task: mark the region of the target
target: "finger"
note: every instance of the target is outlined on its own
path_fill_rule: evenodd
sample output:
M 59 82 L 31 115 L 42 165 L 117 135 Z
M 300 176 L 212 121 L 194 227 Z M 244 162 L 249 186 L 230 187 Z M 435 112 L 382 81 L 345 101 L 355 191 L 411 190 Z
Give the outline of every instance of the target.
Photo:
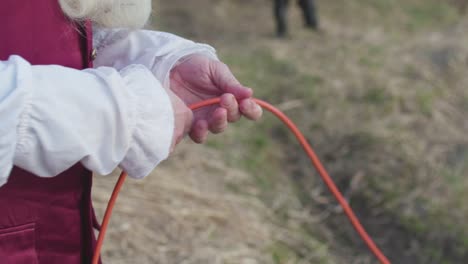
M 240 100 L 252 97 L 253 93 L 253 90 L 250 88 L 243 86 L 240 84 L 236 86 L 227 86 L 223 88 L 223 90 L 225 93 L 229 93 L 234 95 L 236 99 Z
M 220 106 L 226 109 L 227 111 L 227 121 L 230 122 L 235 122 L 240 119 L 241 115 L 237 101 L 233 94 L 225 94 L 221 96 L 220 101 Z
M 174 116 L 174 126 L 173 137 L 171 147 L 171 152 L 173 151 L 174 147 L 182 141 L 184 137 L 189 131 L 192 125 L 193 119 L 193 113 L 185 104 L 181 99 L 171 92 L 168 92 L 171 102 L 173 106 Z
M 239 107 L 242 114 L 249 119 L 253 120 L 257 120 L 261 117 L 263 112 L 261 107 L 251 99 L 245 99 L 240 102 L 240 106 Z
M 221 62 L 217 61 L 211 61 L 211 65 L 213 80 L 214 84 L 218 87 L 224 92 L 233 94 L 238 100 L 247 98 L 251 97 L 253 93 L 251 89 L 241 85 L 239 81 L 235 78 L 228 66 Z
M 194 124 L 192 129 L 189 134 L 190 138 L 196 143 L 200 143 L 198 144 L 205 142 L 208 134 L 208 122 L 205 120 L 199 120 Z
M 176 139 L 175 142 L 176 145 L 179 144 L 190 131 L 193 124 L 193 112 L 191 111 L 187 111 L 184 118 L 185 122 L 183 126 L 183 133 L 179 134 Z
M 210 117 L 209 125 L 209 129 L 211 133 L 217 134 L 222 132 L 226 129 L 228 125 L 227 118 L 227 110 L 223 108 L 217 108 L 213 113 L 211 119 Z
M 188 134 L 191 129 L 192 125 L 193 125 L 194 115 L 192 111 L 190 110 L 191 111 L 186 111 L 185 116 L 184 136 Z

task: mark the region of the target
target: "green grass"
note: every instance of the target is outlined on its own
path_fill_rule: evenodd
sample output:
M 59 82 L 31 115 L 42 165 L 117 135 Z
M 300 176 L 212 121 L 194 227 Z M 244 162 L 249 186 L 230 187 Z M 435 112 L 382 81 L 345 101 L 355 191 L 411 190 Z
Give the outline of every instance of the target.
M 247 43 L 240 49 L 225 48 L 219 53 L 223 61 L 228 64 L 241 82 L 255 90 L 255 96 L 275 104 L 297 100 L 302 103 L 300 107 L 288 111 L 317 146 L 319 156 L 325 157 L 326 166 L 344 190 L 349 191 L 352 203 L 383 223 L 390 234 L 404 229 L 408 245 L 411 241 L 421 246 L 420 252 L 413 256 L 417 263 L 457 263 L 468 251 L 468 231 L 462 220 L 468 218 L 468 211 L 464 205 L 468 197 L 464 178 L 468 169 L 460 165 L 449 165 L 444 160 L 446 148 L 439 142 L 451 141 L 450 134 L 433 137 L 432 123 L 449 114 L 437 110 L 439 101 L 452 107 L 449 96 L 452 92 L 461 99 L 468 110 L 468 100 L 448 82 L 443 88 L 428 87 L 427 68 L 419 58 L 431 53 L 425 41 L 432 32 L 442 31 L 458 21 L 459 16 L 454 8 L 443 1 L 435 0 L 361 0 L 357 1 L 321 1 L 324 8 L 325 33 L 319 36 L 315 35 L 299 40 L 289 40 L 292 48 L 280 60 L 274 45 Z M 222 151 L 230 165 L 246 170 L 262 192 L 257 195 L 268 205 L 273 204 L 279 193 L 292 196 L 307 210 L 314 212 L 324 209 L 310 197 L 311 191 L 321 184 L 314 178 L 297 180 L 285 163 L 289 162 L 300 168 L 298 174 L 310 174 L 310 168 L 299 154 L 293 155 L 296 144 L 289 132 L 273 117 L 267 113 L 261 122 L 254 124 L 243 121 L 238 125 L 234 125 L 227 135 L 210 139 L 207 145 Z M 340 254 L 338 248 L 342 247 L 360 256 L 364 255 L 362 248 L 347 243 L 354 234 L 348 234 L 342 226 L 331 226 L 326 222 L 299 228 L 290 228 L 289 233 L 304 234 L 301 240 L 303 246 L 320 253 L 312 263 L 333 263 L 332 258 Z M 285 263 L 289 260 L 301 260 L 300 249 L 279 241 L 273 241 L 268 252 L 274 263 Z M 292 221 L 287 214 L 291 203 L 285 202 L 275 213 L 275 219 L 284 227 Z M 305 51 L 293 49 L 295 41 L 302 41 L 312 48 L 317 57 L 301 58 Z M 338 237 L 336 243 L 326 247 L 327 242 L 321 242 L 321 229 L 329 231 Z M 354 192 L 350 190 L 353 177 L 362 172 L 364 177 Z M 226 188 L 243 196 L 242 186 L 232 184 Z M 441 178 L 440 187 L 432 195 L 425 192 Z M 446 116 L 447 130 L 458 128 L 450 116 Z M 325 72 L 308 70 L 306 62 L 312 64 L 314 69 L 330 69 Z M 397 239 L 385 242 L 390 249 Z M 454 250 L 449 252 L 443 249 L 449 246 Z M 434 76 L 437 81 L 445 76 Z
M 430 116 L 432 113 L 434 98 L 434 93 L 430 91 L 426 92 L 418 92 L 416 97 L 420 112 L 424 114 L 425 115 Z
M 384 104 L 385 102 L 389 100 L 389 97 L 386 92 L 385 89 L 379 88 L 368 89 L 364 96 L 364 100 L 369 103 L 371 104 L 380 105 Z
M 459 16 L 457 10 L 453 7 L 442 1 L 438 0 L 428 0 L 423 4 L 420 2 L 410 5 L 404 7 L 405 12 L 408 17 L 408 26 L 411 31 L 417 30 L 421 28 L 427 28 L 432 27 L 444 26 L 450 23 L 454 23 Z
M 317 103 L 316 88 L 324 82 L 322 78 L 318 76 L 301 74 L 295 65 L 289 62 L 276 59 L 268 51 L 262 50 L 253 50 L 240 54 L 229 54 L 225 53 L 222 58 L 231 68 L 238 78 L 246 85 L 254 88 L 256 97 L 267 100 L 273 103 L 280 102 L 290 99 L 300 99 L 306 102 L 308 106 L 313 106 Z
M 278 242 L 273 245 L 270 248 L 271 253 L 273 260 L 275 264 L 281 264 L 285 263 L 289 260 L 295 258 L 294 253 L 289 247 L 279 242 Z

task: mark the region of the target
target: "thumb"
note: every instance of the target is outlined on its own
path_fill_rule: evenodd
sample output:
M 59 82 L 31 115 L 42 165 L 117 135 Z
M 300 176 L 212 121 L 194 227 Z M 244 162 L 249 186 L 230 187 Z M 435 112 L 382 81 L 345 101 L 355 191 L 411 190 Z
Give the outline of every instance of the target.
M 168 89 L 166 90 L 171 101 L 174 117 L 174 127 L 171 148 L 171 153 L 177 144 L 181 142 L 185 135 L 187 135 L 192 125 L 193 119 L 193 113 L 180 98 Z

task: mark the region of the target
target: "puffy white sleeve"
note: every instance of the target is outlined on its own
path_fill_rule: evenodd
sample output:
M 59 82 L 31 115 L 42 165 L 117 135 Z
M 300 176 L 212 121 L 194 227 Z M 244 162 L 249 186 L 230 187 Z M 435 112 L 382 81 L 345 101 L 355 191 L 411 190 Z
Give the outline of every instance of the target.
M 208 45 L 194 42 L 169 33 L 156 31 L 144 30 L 112 29 L 106 29 L 95 27 L 93 34 L 94 38 L 93 40 L 95 48 L 97 51 L 97 57 L 93 64 L 97 67 L 102 66 L 108 66 L 120 69 L 130 64 L 140 64 L 145 66 L 150 69 L 158 80 L 162 83 L 165 88 L 169 88 L 170 82 L 169 78 L 170 70 L 183 58 L 193 54 L 203 54 L 217 61 L 215 49 Z
M 146 67 L 134 64 L 118 69 L 102 67 L 82 71 L 59 66 L 32 66 L 19 56 L 12 56 L 6 61 L 0 61 L 0 186 L 6 182 L 11 169 L 15 165 L 43 177 L 55 176 L 80 161 L 85 167 L 101 174 L 107 174 L 119 166 L 135 178 L 145 177 L 157 164 L 168 156 L 172 138 L 174 118 L 170 100 L 161 84 Z

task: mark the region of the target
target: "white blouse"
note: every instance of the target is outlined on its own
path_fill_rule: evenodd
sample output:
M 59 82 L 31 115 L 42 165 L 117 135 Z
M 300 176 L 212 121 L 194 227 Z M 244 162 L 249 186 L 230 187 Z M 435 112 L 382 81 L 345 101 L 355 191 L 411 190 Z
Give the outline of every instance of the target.
M 0 61 L 0 186 L 6 183 L 13 166 L 17 166 L 42 177 L 52 177 L 66 170 L 79 161 L 87 168 L 100 174 L 108 174 L 118 166 L 129 173 L 132 178 L 142 178 L 149 174 L 159 162 L 167 158 L 172 140 L 174 125 L 174 118 L 171 103 L 165 90 L 169 88 L 169 73 L 176 63 L 185 56 L 197 53 L 217 59 L 213 48 L 207 45 L 195 43 L 168 33 L 142 30 L 133 31 L 122 29 L 118 30 L 94 29 L 94 44 L 97 51 L 94 69 L 78 70 L 55 65 L 33 66 L 19 56 L 13 55 L 6 61 Z

